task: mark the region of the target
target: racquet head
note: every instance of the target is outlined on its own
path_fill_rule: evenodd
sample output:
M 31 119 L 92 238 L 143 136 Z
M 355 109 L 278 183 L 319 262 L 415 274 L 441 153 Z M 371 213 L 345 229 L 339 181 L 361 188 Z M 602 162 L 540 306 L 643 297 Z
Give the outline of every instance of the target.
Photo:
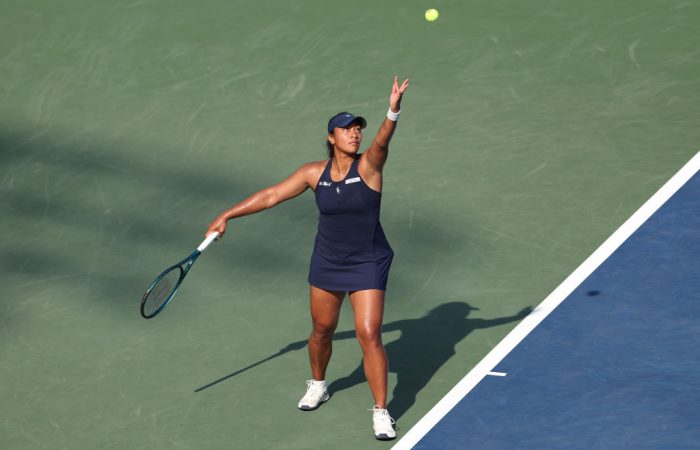
M 146 291 L 142 299 L 140 311 L 142 316 L 147 319 L 153 318 L 165 307 L 175 294 L 185 274 L 184 270 L 179 264 L 168 269 L 158 276 Z
M 214 232 L 206 236 L 204 240 L 191 255 L 178 263 L 170 267 L 163 272 L 154 280 L 146 291 L 141 301 L 140 312 L 142 316 L 147 319 L 153 318 L 162 311 L 172 299 L 176 293 L 185 276 L 196 260 L 205 249 L 219 236 L 219 232 Z

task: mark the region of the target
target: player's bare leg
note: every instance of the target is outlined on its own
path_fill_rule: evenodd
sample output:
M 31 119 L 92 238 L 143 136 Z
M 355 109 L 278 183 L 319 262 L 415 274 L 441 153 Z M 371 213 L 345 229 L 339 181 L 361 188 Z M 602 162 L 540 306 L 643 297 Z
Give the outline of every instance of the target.
M 313 327 L 308 342 L 308 347 L 312 378 L 307 381 L 307 391 L 298 404 L 299 409 L 307 411 L 313 410 L 329 399 L 325 378 L 325 374 L 332 352 L 332 337 L 337 326 L 340 310 L 345 293 L 327 291 L 311 286 L 310 295 L 310 309 Z
M 308 343 L 308 348 L 312 375 L 315 380 L 324 380 L 326 371 L 332 352 L 332 338 L 338 323 L 339 316 L 342 302 L 346 293 L 327 291 L 310 285 L 310 309 L 312 320 L 312 331 Z
M 370 290 L 355 291 L 350 294 L 350 300 L 355 314 L 355 327 L 358 341 L 363 351 L 363 360 L 365 375 L 367 379 L 376 405 L 382 408 L 386 408 L 387 388 L 387 373 L 388 365 L 386 353 L 382 343 L 381 330 L 383 317 L 384 291 L 374 289 Z
M 374 398 L 374 405 L 371 410 L 373 414 L 373 426 L 375 438 L 381 440 L 389 440 L 397 438 L 394 426 L 394 422 L 386 408 L 388 363 L 386 353 L 382 343 L 381 330 L 383 317 L 384 291 L 378 290 L 351 291 L 350 298 L 355 315 L 355 326 L 357 337 L 363 352 L 363 359 L 364 371 Z

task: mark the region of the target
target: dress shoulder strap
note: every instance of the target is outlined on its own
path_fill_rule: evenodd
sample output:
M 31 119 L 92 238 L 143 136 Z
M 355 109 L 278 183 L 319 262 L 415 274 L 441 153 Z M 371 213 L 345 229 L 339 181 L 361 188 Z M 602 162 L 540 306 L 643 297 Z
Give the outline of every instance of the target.
M 359 157 L 353 161 L 351 165 L 350 169 L 348 172 L 347 178 L 352 178 L 357 177 L 359 176 L 358 167 L 360 158 Z
M 327 160 L 327 161 L 323 172 L 321 176 L 321 179 L 329 179 L 330 177 L 330 173 L 333 159 L 332 157 Z

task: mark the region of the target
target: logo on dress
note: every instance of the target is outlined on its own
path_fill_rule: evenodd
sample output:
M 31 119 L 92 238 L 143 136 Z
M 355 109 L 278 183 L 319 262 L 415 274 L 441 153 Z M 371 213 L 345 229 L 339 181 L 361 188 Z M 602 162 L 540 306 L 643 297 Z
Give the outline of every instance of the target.
M 361 178 L 359 177 L 355 177 L 346 180 L 345 183 L 346 184 L 356 183 L 361 181 Z
M 327 181 L 320 181 L 319 184 L 321 186 L 331 186 L 331 183 Z
M 341 191 L 339 187 L 337 187 L 336 190 L 337 194 L 340 194 Z

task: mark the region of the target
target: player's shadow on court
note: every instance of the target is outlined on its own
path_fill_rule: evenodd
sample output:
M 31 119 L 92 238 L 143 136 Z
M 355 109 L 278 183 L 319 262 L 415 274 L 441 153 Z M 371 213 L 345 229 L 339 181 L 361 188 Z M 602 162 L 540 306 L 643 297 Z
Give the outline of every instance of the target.
M 521 320 L 532 311 L 529 306 L 513 316 L 491 319 L 471 319 L 467 317 L 472 310 L 479 310 L 463 302 L 449 302 L 436 307 L 421 318 L 400 320 L 383 325 L 382 332 L 400 331 L 400 338 L 385 345 L 389 361 L 389 371 L 397 374 L 397 382 L 387 408 L 395 419 L 399 419 L 415 402 L 416 397 L 434 375 L 455 353 L 455 346 L 474 330 L 497 326 Z M 306 340 L 292 342 L 284 348 L 269 356 L 196 389 L 195 393 L 209 388 L 289 352 L 304 348 L 307 344 Z M 359 366 L 350 374 L 331 383 L 328 389 L 331 395 L 366 381 L 361 360 Z M 356 338 L 354 329 L 335 333 L 333 340 Z
M 521 320 L 532 311 L 529 307 L 512 316 L 492 319 L 468 319 L 469 312 L 477 309 L 464 302 L 449 302 L 436 307 L 421 318 L 400 320 L 383 325 L 382 332 L 401 331 L 398 339 L 385 344 L 389 362 L 389 371 L 396 373 L 397 381 L 387 408 L 395 419 L 400 418 L 415 402 L 417 394 L 423 389 L 435 374 L 455 353 L 455 346 L 474 330 L 497 326 Z M 358 366 L 351 374 L 330 383 L 329 388 L 330 395 L 366 381 L 363 369 L 362 360 Z M 346 339 L 355 337 L 354 329 L 336 333 L 334 340 Z

